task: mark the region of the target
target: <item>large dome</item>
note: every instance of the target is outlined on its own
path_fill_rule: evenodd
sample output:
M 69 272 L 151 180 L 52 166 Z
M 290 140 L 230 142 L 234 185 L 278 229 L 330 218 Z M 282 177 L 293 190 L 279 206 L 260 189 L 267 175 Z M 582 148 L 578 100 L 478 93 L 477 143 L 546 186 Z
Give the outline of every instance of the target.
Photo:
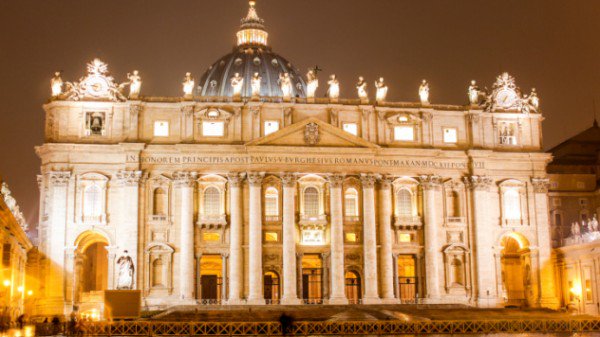
M 254 1 L 250 1 L 250 6 L 248 14 L 242 21 L 241 27 L 237 34 L 238 43 L 232 52 L 222 57 L 209 67 L 201 78 L 199 83 L 201 96 L 233 96 L 233 91 L 231 80 L 237 72 L 244 80 L 241 92 L 242 97 L 252 97 L 251 78 L 258 72 L 261 78 L 260 96 L 267 97 L 283 97 L 279 79 L 281 74 L 288 73 L 291 79 L 293 88 L 292 97 L 305 97 L 306 89 L 306 84 L 298 71 L 291 63 L 281 56 L 273 52 L 267 44 L 268 34 L 264 28 L 263 20 L 259 18 L 256 12 Z

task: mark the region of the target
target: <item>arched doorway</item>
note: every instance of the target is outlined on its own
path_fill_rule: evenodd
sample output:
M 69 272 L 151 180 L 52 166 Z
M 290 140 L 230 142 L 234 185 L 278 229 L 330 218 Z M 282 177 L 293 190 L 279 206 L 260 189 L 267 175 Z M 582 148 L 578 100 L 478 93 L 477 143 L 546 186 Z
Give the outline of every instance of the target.
M 109 242 L 105 236 L 95 231 L 90 231 L 81 234 L 76 241 L 76 256 L 74 269 L 76 274 L 76 289 L 77 298 L 81 300 L 83 294 L 92 294 L 109 288 L 108 281 L 109 269 L 108 250 Z M 85 297 L 90 299 L 90 296 Z
M 322 304 L 323 299 L 322 292 L 323 283 L 322 277 L 323 269 L 322 260 L 319 254 L 305 254 L 302 258 L 302 298 L 305 303 L 310 304 Z
M 528 240 L 522 235 L 517 233 L 508 233 L 501 240 L 501 265 L 502 283 L 507 306 L 528 306 L 530 302 L 529 300 L 532 295 L 531 266 L 531 260 Z
M 358 273 L 354 271 L 349 271 L 345 273 L 345 288 L 346 296 L 350 304 L 359 304 L 362 297 L 361 288 L 361 281 L 360 277 Z
M 269 271 L 264 274 L 264 294 L 265 300 L 269 303 L 274 304 L 279 303 L 280 295 L 280 284 L 279 277 L 277 273 L 272 271 Z

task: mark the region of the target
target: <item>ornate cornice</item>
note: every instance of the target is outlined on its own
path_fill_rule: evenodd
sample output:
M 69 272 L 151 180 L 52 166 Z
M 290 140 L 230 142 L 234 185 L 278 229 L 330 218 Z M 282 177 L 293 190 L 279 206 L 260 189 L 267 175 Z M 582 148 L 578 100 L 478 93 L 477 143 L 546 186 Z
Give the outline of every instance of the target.
M 328 176 L 327 177 L 328 181 L 330 186 L 330 188 L 341 188 L 343 184 L 343 181 L 345 177 L 345 175 L 341 174 L 332 174 Z
M 116 179 L 118 184 L 122 186 L 138 186 L 142 178 L 142 171 L 132 170 L 121 170 L 116 173 Z
M 422 188 L 425 190 L 437 189 L 441 188 L 442 183 L 442 179 L 440 176 L 436 175 L 422 175 L 418 177 Z
M 71 176 L 71 172 L 69 171 L 50 171 L 52 172 L 48 172 L 49 180 L 50 184 L 56 186 L 62 186 L 67 185 L 69 181 Z
M 247 179 L 251 187 L 252 186 L 261 186 L 265 173 L 263 172 L 248 172 L 247 175 Z
M 281 180 L 284 187 L 295 187 L 297 180 L 297 175 L 294 173 L 289 172 L 285 172 L 280 175 Z
M 228 172 L 227 177 L 230 187 L 240 187 L 242 184 L 245 177 L 245 173 L 240 173 L 234 172 L 236 173 L 229 173 Z
M 393 177 L 388 176 L 384 175 L 379 178 L 380 188 L 386 190 L 391 188 L 393 180 Z
M 198 177 L 198 173 L 196 172 L 182 171 L 177 171 L 173 173 L 173 179 L 175 183 L 175 186 L 180 187 L 193 187 L 195 186 L 195 182 Z
M 471 175 L 473 176 L 464 177 L 463 180 L 465 184 L 469 189 L 483 191 L 487 191 L 491 187 L 493 183 L 493 179 L 490 178 L 486 176 Z
M 535 177 L 530 179 L 535 193 L 542 193 L 546 194 L 548 191 L 550 183 L 548 178 L 537 178 Z
M 374 174 L 361 174 L 360 178 L 363 188 L 374 188 L 374 186 L 378 176 Z

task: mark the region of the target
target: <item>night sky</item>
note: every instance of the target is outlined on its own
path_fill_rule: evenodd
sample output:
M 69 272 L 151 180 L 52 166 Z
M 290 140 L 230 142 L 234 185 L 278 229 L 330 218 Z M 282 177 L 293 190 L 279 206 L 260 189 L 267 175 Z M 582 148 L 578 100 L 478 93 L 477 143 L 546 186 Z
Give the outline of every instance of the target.
M 326 75 L 334 73 L 340 78 L 342 97 L 355 97 L 354 83 L 359 75 L 365 76 L 372 92 L 375 77 L 384 76 L 389 87 L 388 99 L 403 101 L 418 101 L 417 89 L 422 78 L 430 82 L 432 103 L 465 104 L 467 87 L 471 79 L 476 79 L 480 87 L 491 86 L 497 75 L 504 71 L 511 73 L 525 94 L 537 87 L 544 116 L 544 141 L 546 149 L 590 126 L 594 118 L 593 100 L 600 104 L 600 1 L 556 0 L 519 1 L 461 0 L 258 0 L 258 13 L 266 22 L 270 44 L 274 50 L 291 61 L 304 74 L 307 68 L 317 64 L 323 69 L 318 96 L 324 96 Z M 41 106 L 50 95 L 49 81 L 55 70 L 63 70 L 63 81 L 77 81 L 84 73 L 86 64 L 96 56 L 108 63 L 110 71 L 119 82 L 125 81 L 126 73 L 138 68 L 143 80 L 142 95 L 181 96 L 181 77 L 189 70 L 198 79 L 213 62 L 231 50 L 240 19 L 247 12 L 247 2 L 243 0 L 2 0 L 0 6 L 0 174 L 8 183 L 31 226 L 37 224 L 38 197 L 36 176 L 39 172 L 39 162 L 33 147 L 43 143 L 44 114 Z

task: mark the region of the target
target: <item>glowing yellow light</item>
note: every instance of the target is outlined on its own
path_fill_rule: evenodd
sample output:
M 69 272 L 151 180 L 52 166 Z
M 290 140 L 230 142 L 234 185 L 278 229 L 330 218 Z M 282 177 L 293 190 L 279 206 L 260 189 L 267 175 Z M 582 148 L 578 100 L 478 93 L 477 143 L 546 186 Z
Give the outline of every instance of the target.
M 575 282 L 575 284 L 570 290 L 571 293 L 578 297 L 581 296 L 582 292 L 582 288 L 579 282 Z
M 24 289 L 23 286 L 20 286 L 17 288 L 18 292 L 23 293 Z
M 7 287 L 11 285 L 11 284 L 10 280 L 4 280 L 3 283 L 4 286 Z
M 28 297 L 29 296 L 33 295 L 33 291 L 32 290 L 28 290 L 27 293 Z

